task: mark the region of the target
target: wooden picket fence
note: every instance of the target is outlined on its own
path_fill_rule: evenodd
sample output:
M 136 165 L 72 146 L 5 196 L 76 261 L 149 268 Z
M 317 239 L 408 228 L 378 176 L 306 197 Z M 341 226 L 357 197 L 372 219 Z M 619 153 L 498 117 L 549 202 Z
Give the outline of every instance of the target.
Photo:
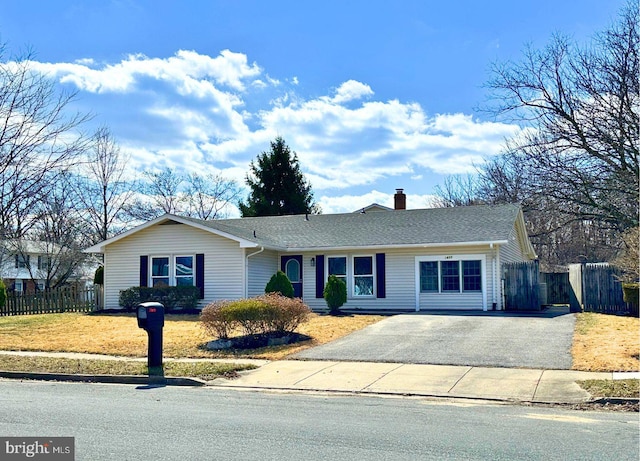
M 90 312 L 96 310 L 97 304 L 96 291 L 92 288 L 84 289 L 80 289 L 73 287 L 64 287 L 55 290 L 43 291 L 31 294 L 8 293 L 7 300 L 4 307 L 0 307 L 0 316 L 7 316 L 52 313 L 77 312 Z

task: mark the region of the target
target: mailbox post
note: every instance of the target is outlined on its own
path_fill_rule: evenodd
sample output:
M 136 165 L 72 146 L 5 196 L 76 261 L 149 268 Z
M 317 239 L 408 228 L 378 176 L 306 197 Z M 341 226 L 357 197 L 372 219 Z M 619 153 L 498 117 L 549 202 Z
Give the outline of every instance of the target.
M 146 302 L 138 305 L 137 310 L 137 316 L 138 326 L 146 331 L 148 335 L 148 366 L 150 375 L 152 369 L 162 367 L 163 328 L 164 324 L 164 306 L 156 302 Z

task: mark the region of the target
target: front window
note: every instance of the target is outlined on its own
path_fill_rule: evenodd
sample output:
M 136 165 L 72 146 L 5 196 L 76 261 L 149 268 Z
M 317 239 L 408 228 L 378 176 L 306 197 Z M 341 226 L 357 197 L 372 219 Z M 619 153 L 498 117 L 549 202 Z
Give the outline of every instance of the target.
M 38 256 L 38 269 L 42 271 L 47 271 L 49 266 L 49 257 L 47 256 Z
M 29 266 L 29 255 L 17 254 L 15 257 L 15 268 L 24 269 L 28 268 Z
M 169 271 L 169 257 L 152 257 L 151 284 L 153 286 L 170 286 Z
M 420 293 L 451 293 L 474 292 L 482 292 L 482 260 L 457 260 L 437 260 L 433 260 L 420 261 L 417 268 L 419 279 L 418 281 Z
M 346 257 L 328 257 L 328 276 L 333 275 L 344 282 L 346 285 L 347 265 L 347 261 Z
M 151 286 L 194 286 L 194 256 L 176 256 L 174 257 L 151 257 Z
M 354 265 L 353 269 L 354 279 L 354 296 L 373 296 L 374 292 L 373 261 L 373 256 L 361 256 L 359 257 L 354 257 L 353 260 Z
M 478 260 L 471 261 L 462 261 L 463 271 L 463 291 L 468 292 L 479 292 L 482 290 L 481 285 L 481 262 Z
M 460 292 L 459 261 L 441 261 L 441 282 L 442 292 Z
M 420 264 L 420 292 L 439 292 L 438 279 L 438 261 L 421 261 Z
M 194 271 L 193 256 L 179 256 L 175 258 L 175 276 L 176 286 L 194 286 Z

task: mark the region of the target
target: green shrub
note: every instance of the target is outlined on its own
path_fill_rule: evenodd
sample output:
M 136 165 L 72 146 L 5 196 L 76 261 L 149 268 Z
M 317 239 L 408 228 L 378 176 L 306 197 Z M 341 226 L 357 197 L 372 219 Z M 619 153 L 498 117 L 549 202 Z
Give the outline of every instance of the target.
M 197 307 L 200 293 L 198 288 L 194 286 L 159 286 L 157 287 L 133 287 L 120 291 L 119 302 L 120 306 L 130 310 L 136 307 L 139 303 L 146 302 L 158 302 L 164 305 L 166 311 L 180 307 L 186 309 L 193 309 Z
M 290 298 L 294 298 L 294 290 L 292 285 L 285 273 L 281 271 L 277 271 L 271 278 L 267 284 L 265 289 L 265 293 L 279 293 L 283 296 Z
M 99 266 L 96 270 L 94 276 L 94 281 L 93 279 L 94 284 L 103 285 L 104 281 L 104 266 Z
M 266 334 L 292 332 L 302 323 L 307 320 L 311 312 L 309 308 L 298 298 L 288 298 L 277 293 L 270 293 L 258 297 L 231 301 L 217 301 L 209 304 L 202 311 L 200 318 L 203 328 L 210 334 L 221 339 L 227 339 L 232 332 L 239 328 L 245 336 L 266 335 Z
M 340 312 L 339 308 L 347 302 L 347 291 L 346 284 L 334 275 L 330 275 L 324 290 L 323 294 L 331 315 L 336 315 Z
M 4 307 L 6 303 L 7 298 L 7 294 L 6 287 L 3 280 L 0 277 L 0 308 Z
M 622 283 L 623 291 L 623 298 L 626 303 L 629 303 L 637 307 L 639 303 L 640 291 L 640 283 Z

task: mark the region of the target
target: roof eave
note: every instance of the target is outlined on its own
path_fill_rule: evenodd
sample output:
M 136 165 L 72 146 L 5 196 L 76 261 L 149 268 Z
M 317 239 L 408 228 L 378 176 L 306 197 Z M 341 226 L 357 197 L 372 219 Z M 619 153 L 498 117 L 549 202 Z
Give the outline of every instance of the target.
M 241 248 L 254 248 L 260 246 L 259 244 L 219 230 L 206 226 L 200 224 L 176 215 L 168 214 L 163 215 L 127 231 L 83 250 L 84 253 L 104 253 L 104 248 L 109 245 L 125 238 L 133 234 L 148 228 L 154 225 L 169 221 L 175 221 L 180 223 L 186 225 L 238 242 Z

